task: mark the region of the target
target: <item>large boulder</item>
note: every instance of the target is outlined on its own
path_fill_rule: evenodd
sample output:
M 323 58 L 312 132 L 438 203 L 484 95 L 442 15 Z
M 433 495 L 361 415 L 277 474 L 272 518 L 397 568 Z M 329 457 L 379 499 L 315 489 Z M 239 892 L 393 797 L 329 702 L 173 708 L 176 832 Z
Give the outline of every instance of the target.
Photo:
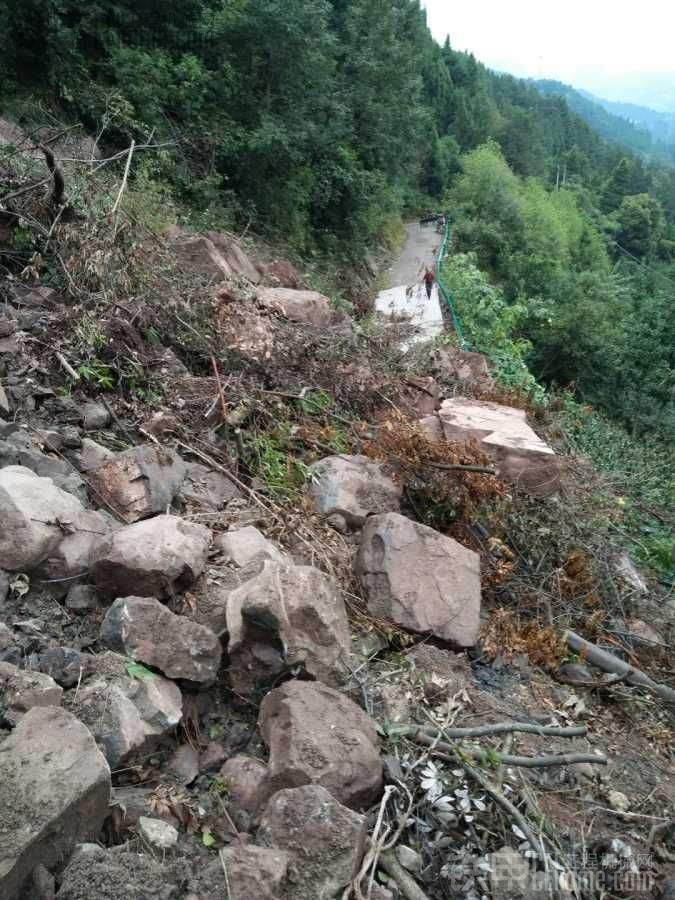
M 215 681 L 220 665 L 222 652 L 220 642 L 211 630 L 171 611 L 153 597 L 127 597 L 117 599 L 107 612 L 101 627 L 101 640 L 108 647 L 119 652 L 136 661 L 160 670 L 167 677 L 207 685 Z
M 210 240 L 227 264 L 231 276 L 242 277 L 253 283 L 258 283 L 262 277 L 261 272 L 246 254 L 237 240 L 230 235 L 212 231 L 208 231 L 205 236 Z
M 108 537 L 96 542 L 90 556 L 90 578 L 104 596 L 111 598 L 130 595 L 163 597 L 172 596 L 178 591 L 190 585 L 204 570 L 211 539 L 211 530 L 171 515 L 161 515 L 154 518 L 123 527 Z
M 286 851 L 290 857 L 288 876 L 289 893 L 296 900 L 324 900 L 342 896 L 343 889 L 352 882 L 363 857 L 367 832 L 367 817 L 343 806 L 324 788 L 318 785 L 308 785 L 302 787 L 280 791 L 271 798 L 264 812 L 257 834 L 257 841 L 264 846 Z
M 351 650 L 349 628 L 345 605 L 338 586 L 326 575 L 312 567 L 265 561 L 261 573 L 230 594 L 227 606 L 228 653 L 230 661 L 228 672 L 234 691 L 248 695 L 273 682 L 283 671 L 300 666 L 314 678 L 334 686 L 341 684 L 346 672 L 345 661 Z
M 322 785 L 341 803 L 354 808 L 366 807 L 375 801 L 381 792 L 383 772 L 375 723 L 356 704 L 343 694 L 322 684 L 303 681 L 289 681 L 267 694 L 260 708 L 259 725 L 270 754 L 264 793 L 268 798 L 279 790 L 311 784 Z
M 38 863 L 50 869 L 68 857 L 76 843 L 96 838 L 107 814 L 111 788 L 110 770 L 87 728 L 67 711 L 56 708 L 34 708 L 28 711 L 18 726 L 0 746 L 0 895 L 7 900 L 16 900 L 26 879 Z
M 78 691 L 65 694 L 66 705 L 89 727 L 113 770 L 138 754 L 151 751 L 162 737 L 171 733 L 182 720 L 182 696 L 179 687 L 173 682 L 159 675 L 125 663 L 123 658 L 113 653 L 104 653 L 95 658 L 96 673 L 92 679 L 83 683 Z
M 366 595 L 369 611 L 377 618 L 392 622 L 414 632 L 433 635 L 460 647 L 472 647 L 477 640 L 480 622 L 481 589 L 479 556 L 456 541 L 394 512 L 366 518 L 354 570 Z
M 336 316 L 335 312 L 331 309 L 329 299 L 324 295 L 314 291 L 276 287 L 274 288 L 263 288 L 258 291 L 257 299 L 262 306 L 271 311 L 280 313 L 283 317 L 291 321 L 307 324 L 319 328 L 326 327 L 334 323 Z
M 216 232 L 211 231 L 204 234 L 197 234 L 173 225 L 167 232 L 171 248 L 183 270 L 218 281 L 233 277 L 243 277 L 255 283 L 260 280 L 261 274 L 244 252 L 238 242 L 232 237 Z
M 324 458 L 311 467 L 311 479 L 309 489 L 318 513 L 326 513 L 333 509 L 340 509 L 356 515 L 366 515 L 399 510 L 402 493 L 402 485 L 394 480 L 384 465 L 361 455 L 338 455 Z
M 98 535 L 91 535 L 91 523 L 95 522 L 95 530 L 107 532 L 100 519 L 86 510 L 75 496 L 57 487 L 50 478 L 40 477 L 27 468 L 20 466 L 5 466 L 0 472 L 0 567 L 11 572 L 27 572 L 39 565 L 63 543 L 66 537 L 75 535 L 86 540 L 93 540 Z M 77 532 L 82 525 L 83 531 Z
M 186 467 L 180 457 L 169 449 L 152 445 L 135 447 L 116 455 L 89 473 L 89 482 L 92 493 L 124 523 L 130 524 L 166 510 L 178 493 L 185 477 Z
M 560 470 L 555 453 L 544 441 L 540 439 L 528 424 L 525 411 L 486 401 L 471 400 L 463 397 L 454 397 L 444 401 L 440 407 L 439 416 L 445 440 L 463 442 L 471 438 L 475 439 L 479 445 L 495 462 L 499 477 L 518 486 L 528 493 L 538 496 L 548 496 L 560 488 Z

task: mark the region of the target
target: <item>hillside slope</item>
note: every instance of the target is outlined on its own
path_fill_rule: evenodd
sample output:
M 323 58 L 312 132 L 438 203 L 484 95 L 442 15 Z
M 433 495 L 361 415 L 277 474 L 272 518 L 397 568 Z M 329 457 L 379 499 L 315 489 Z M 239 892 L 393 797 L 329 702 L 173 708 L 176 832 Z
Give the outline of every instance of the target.
M 569 193 L 518 180 L 493 142 L 465 154 L 452 194 L 461 232 L 441 266 L 474 351 L 461 351 L 452 330 L 410 349 L 411 325 L 372 316 L 377 263 L 332 282 L 315 258 L 288 260 L 260 237 L 204 228 L 200 215 L 171 205 L 136 154 L 98 160 L 95 142 L 49 121 L 28 135 L 15 124 L 0 161 L 3 207 L 0 222 L 0 780 L 0 895 L 13 900 L 34 889 L 61 900 L 126 900 L 156 896 L 176 900 L 359 898 L 503 898 L 516 877 L 528 896 L 647 898 L 673 880 L 672 576 L 649 551 L 656 533 L 642 533 L 646 514 L 672 527 L 672 506 L 664 495 L 673 466 L 570 397 L 546 393 L 527 370 L 525 342 L 512 334 L 517 311 L 461 246 L 472 239 L 508 286 L 515 281 L 507 263 L 544 282 L 578 256 L 579 274 L 601 245 L 577 225 L 582 213 Z M 557 234 L 559 258 L 534 245 L 520 258 L 495 252 L 493 222 L 520 240 Z M 605 476 L 590 461 L 604 451 L 621 455 Z M 40 145 L 52 148 L 58 170 L 48 175 Z M 645 554 L 639 571 L 626 551 Z M 162 146 L 138 150 L 154 160 Z

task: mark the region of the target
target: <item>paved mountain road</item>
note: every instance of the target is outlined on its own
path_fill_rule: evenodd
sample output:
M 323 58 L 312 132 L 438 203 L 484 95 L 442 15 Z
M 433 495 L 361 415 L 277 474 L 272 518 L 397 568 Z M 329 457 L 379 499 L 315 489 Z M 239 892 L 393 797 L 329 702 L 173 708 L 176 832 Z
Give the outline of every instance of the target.
M 406 318 L 415 328 L 415 333 L 407 344 L 431 339 L 442 333 L 444 326 L 437 285 L 434 284 L 431 298 L 427 298 L 425 287 L 422 282 L 423 268 L 426 264 L 433 268 L 441 239 L 435 228 L 435 224 L 421 226 L 417 223 L 411 223 L 406 226 L 406 240 L 398 261 L 391 266 L 388 275 L 389 287 L 378 295 L 375 302 L 375 310 L 382 315 L 399 319 Z

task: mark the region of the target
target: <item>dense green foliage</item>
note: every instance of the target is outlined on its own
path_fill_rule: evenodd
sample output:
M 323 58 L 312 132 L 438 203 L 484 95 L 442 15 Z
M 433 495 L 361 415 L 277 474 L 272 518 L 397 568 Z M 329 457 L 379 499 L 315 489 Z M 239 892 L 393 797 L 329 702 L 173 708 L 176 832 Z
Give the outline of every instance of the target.
M 667 225 L 663 209 L 653 194 L 629 194 L 631 162 L 622 158 L 599 191 L 577 183 L 550 192 L 539 180 L 518 178 L 507 164 L 497 143 L 488 143 L 461 157 L 461 172 L 448 196 L 448 205 L 453 211 L 455 249 L 475 252 L 479 265 L 500 287 L 493 287 L 484 273 L 471 272 L 471 262 L 461 255 L 448 261 L 446 278 L 473 340 L 482 348 L 499 348 L 507 340 L 539 381 L 573 387 L 584 401 L 601 406 L 626 424 L 635 435 L 650 431 L 672 436 L 675 432 L 675 318 L 672 309 L 675 268 L 670 261 L 670 242 L 664 239 Z M 482 277 L 482 293 L 506 302 L 507 316 L 499 311 L 496 325 L 485 330 L 484 323 L 476 321 L 477 274 Z M 495 329 L 507 327 L 498 342 Z M 606 216 L 600 207 L 612 209 Z M 497 309 L 493 298 L 489 309 Z
M 639 155 L 671 163 L 675 162 L 675 116 L 658 112 L 630 104 L 613 103 L 596 98 L 589 94 L 557 81 L 545 79 L 531 82 L 541 94 L 563 97 L 571 110 L 591 126 L 596 133 L 609 142 L 615 143 Z
M 480 343 L 493 354 L 516 348 L 514 379 L 526 364 L 539 381 L 574 387 L 580 397 L 625 421 L 634 432 L 674 432 L 675 326 L 670 299 L 675 281 L 675 166 L 647 158 L 639 141 L 652 139 L 621 119 L 586 116 L 601 133 L 616 142 L 621 135 L 606 132 L 606 121 L 620 122 L 638 156 L 604 141 L 554 90 L 542 93 L 523 81 L 492 73 L 470 56 L 434 42 L 418 0 L 92 0 L 0 0 L 3 53 L 0 63 L 0 102 L 17 114 L 20 97 L 43 97 L 99 134 L 105 149 L 120 150 L 132 140 L 167 142 L 162 152 L 138 158 L 132 177 L 169 186 L 175 198 L 219 224 L 251 222 L 256 229 L 280 235 L 301 252 L 361 253 L 403 212 L 447 200 L 455 228 L 455 249 L 473 253 L 483 276 L 470 259 L 457 259 L 451 278 Z M 492 325 L 478 322 L 479 307 L 473 308 L 480 275 L 490 311 L 500 310 Z

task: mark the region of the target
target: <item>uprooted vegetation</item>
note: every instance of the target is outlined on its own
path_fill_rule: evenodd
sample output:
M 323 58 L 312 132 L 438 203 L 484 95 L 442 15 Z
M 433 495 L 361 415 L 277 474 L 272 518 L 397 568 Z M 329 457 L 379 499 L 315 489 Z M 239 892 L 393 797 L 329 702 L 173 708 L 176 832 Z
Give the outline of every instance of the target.
M 408 328 L 345 312 L 366 307 L 363 282 L 348 278 L 349 296 L 337 290 L 318 327 L 262 293 L 279 285 L 278 251 L 262 242 L 172 228 L 157 193 L 125 175 L 125 159 L 64 163 L 68 204 L 53 207 L 44 162 L 27 152 L 30 142 L 1 158 L 3 200 L 0 290 L 9 315 L 0 373 L 9 408 L 4 414 L 38 435 L 43 450 L 62 461 L 68 448 L 52 434 L 77 420 L 77 405 L 98 398 L 112 422 L 92 432 L 112 451 L 142 443 L 164 446 L 226 478 L 237 495 L 216 507 L 188 498 L 181 509 L 185 520 L 226 536 L 229 526 L 255 524 L 291 558 L 333 576 L 346 600 L 355 648 L 344 690 L 379 723 L 386 783 L 368 814 L 369 843 L 343 896 L 370 896 L 374 876 L 398 897 L 499 897 L 495 871 L 519 871 L 533 897 L 535 870 L 542 890 L 584 897 L 646 897 L 655 879 L 668 876 L 673 866 L 672 707 L 651 690 L 641 691 L 626 675 L 605 683 L 564 638 L 570 631 L 617 655 L 661 686 L 672 682 L 672 565 L 667 542 L 673 519 L 659 478 L 638 477 L 626 449 L 618 485 L 599 462 L 601 421 L 566 397 L 552 399 L 508 379 L 495 387 L 464 385 L 440 362 L 436 347 L 400 348 Z M 451 537 L 480 556 L 483 612 L 480 640 L 466 655 L 371 615 L 362 583 L 354 575 L 355 536 L 333 530 L 307 497 L 316 462 L 332 455 L 362 455 L 386 466 L 402 489 L 405 516 Z M 106 844 L 148 851 L 140 830 L 121 814 L 125 789 L 144 789 L 143 814 L 171 820 L 182 832 L 181 854 L 199 870 L 258 825 L 254 814 L 241 816 L 235 778 L 208 767 L 189 780 L 171 773 L 176 745 L 204 756 L 217 745 L 224 761 L 244 749 L 259 760 L 266 752 L 254 726 L 261 692 L 236 693 L 222 671 L 216 686 L 199 691 L 187 684 L 182 722 L 151 750 L 112 774 L 121 798 L 104 830 Z M 435 442 L 416 423 L 435 403 L 426 379 L 433 375 L 444 396 L 462 393 L 520 408 L 561 457 L 561 489 L 551 496 L 532 498 L 497 477 L 493 460 L 477 442 Z M 78 620 L 59 605 L 56 637 L 99 652 L 100 611 Z M 48 622 L 46 590 L 12 576 L 11 613 Z M 199 621 L 209 588 L 199 582 L 169 599 L 171 609 Z M 656 566 L 640 576 L 621 554 L 634 540 L 643 544 L 642 562 Z M 307 673 L 283 657 L 272 686 Z M 140 685 L 156 672 L 128 658 L 125 674 Z M 251 257 L 224 277 L 222 260 L 232 248 Z M 295 272 L 300 288 L 329 280 L 325 272 Z M 661 530 L 638 538 L 635 531 L 652 518 Z M 635 460 L 640 446 L 625 438 Z

